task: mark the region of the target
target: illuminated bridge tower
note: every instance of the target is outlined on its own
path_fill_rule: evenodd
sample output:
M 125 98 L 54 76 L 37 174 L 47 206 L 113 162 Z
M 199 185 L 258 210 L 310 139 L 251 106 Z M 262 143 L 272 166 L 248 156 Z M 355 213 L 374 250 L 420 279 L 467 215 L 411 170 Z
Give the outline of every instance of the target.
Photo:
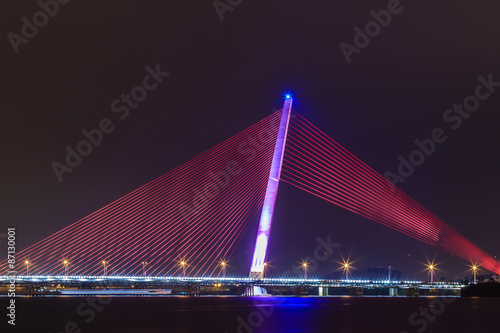
M 274 210 L 277 195 L 281 172 L 284 152 L 287 135 L 292 104 L 293 100 L 290 95 L 286 95 L 284 104 L 272 162 L 264 201 L 255 246 L 249 277 L 253 278 L 262 279 L 264 274 L 266 255 Z

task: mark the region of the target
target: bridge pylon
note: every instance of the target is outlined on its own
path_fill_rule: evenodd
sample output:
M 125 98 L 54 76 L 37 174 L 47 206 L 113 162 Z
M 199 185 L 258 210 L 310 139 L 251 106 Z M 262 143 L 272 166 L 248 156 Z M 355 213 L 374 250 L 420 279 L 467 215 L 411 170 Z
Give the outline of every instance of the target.
M 258 232 L 257 234 L 252 262 L 249 277 L 252 278 L 262 279 L 264 274 L 266 256 L 275 205 L 278 189 L 281 173 L 283 159 L 289 124 L 290 117 L 293 100 L 289 94 L 285 99 L 279 128 L 268 181 L 266 192 L 262 209 Z

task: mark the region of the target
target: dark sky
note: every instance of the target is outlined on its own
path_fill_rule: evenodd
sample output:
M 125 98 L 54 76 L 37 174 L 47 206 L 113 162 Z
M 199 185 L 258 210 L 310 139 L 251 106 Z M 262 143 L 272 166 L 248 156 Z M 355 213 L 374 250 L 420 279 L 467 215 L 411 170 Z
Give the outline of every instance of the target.
M 455 130 L 442 119 L 445 111 L 475 92 L 479 74 L 500 82 L 499 2 L 495 0 L 471 1 L 402 1 L 390 23 L 347 63 L 339 45 L 343 42 L 353 45 L 356 25 L 362 29 L 373 19 L 369 11 L 386 9 L 390 1 L 245 1 L 225 13 L 222 22 L 210 1 L 72 1 L 59 7 L 59 12 L 15 51 L 8 37 L 10 32 L 22 36 L 23 16 L 33 23 L 33 15 L 41 10 L 36 0 L 2 2 L 1 41 L 1 170 L 0 234 L 9 226 L 16 226 L 19 248 L 24 248 L 140 186 L 255 123 L 281 106 L 281 92 L 291 89 L 295 94 L 294 109 L 380 173 L 397 170 L 399 154 L 407 157 L 416 147 L 412 141 L 429 137 L 433 128 L 444 128 L 449 138 L 399 187 L 489 253 L 500 256 L 499 233 L 499 154 L 500 88 L 492 94 Z M 357 261 L 356 267 L 392 266 L 411 275 L 418 275 L 426 256 L 443 263 L 439 276 L 453 277 L 466 275 L 466 263 L 316 198 L 283 183 L 279 193 L 270 256 L 276 259 L 275 271 L 285 270 L 302 257 L 312 256 L 317 237 L 329 236 L 342 246 L 319 270 L 332 272 L 341 254 Z M 50 163 L 64 160 L 66 144 L 74 147 L 83 137 L 81 131 L 96 128 L 102 118 L 112 118 L 116 127 L 84 161 L 59 183 Z M 156 67 L 171 74 L 122 120 L 117 120 L 110 103 L 142 82 L 147 66 Z M 251 250 L 252 235 L 246 234 L 237 250 L 240 255 Z

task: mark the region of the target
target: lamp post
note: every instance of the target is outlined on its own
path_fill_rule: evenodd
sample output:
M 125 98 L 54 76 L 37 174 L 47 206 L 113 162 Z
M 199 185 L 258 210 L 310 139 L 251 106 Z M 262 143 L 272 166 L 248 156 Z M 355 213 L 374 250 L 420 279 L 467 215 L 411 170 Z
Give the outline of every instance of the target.
M 68 274 L 68 269 L 69 261 L 66 259 L 64 259 L 63 262 L 64 271 L 64 275 L 67 276 Z
M 307 262 L 303 262 L 302 264 L 304 271 L 304 278 L 306 281 L 307 277 L 307 269 L 308 267 Z
M 146 275 L 146 265 L 149 263 L 145 262 L 142 262 L 142 266 L 143 274 L 144 278 Z
M 221 264 L 223 276 L 224 279 L 226 276 L 226 262 L 222 261 Z
M 185 261 L 181 261 L 182 273 L 183 277 L 186 277 L 186 267 L 187 263 Z
M 104 259 L 102 262 L 103 266 L 103 275 L 106 276 L 107 274 L 107 263 Z
M 29 260 L 27 260 L 25 261 L 26 269 L 26 276 L 29 276 L 29 264 L 30 264 Z
M 431 283 L 433 283 L 434 277 L 434 272 L 435 266 L 432 264 L 431 263 L 428 267 L 430 271 L 431 277 Z
M 474 284 L 477 284 L 477 269 L 478 269 L 477 265 L 473 265 L 472 267 L 474 279 Z
M 343 266 L 344 269 L 346 274 L 346 279 L 348 282 L 349 278 L 349 270 L 350 266 L 348 262 L 345 262 Z

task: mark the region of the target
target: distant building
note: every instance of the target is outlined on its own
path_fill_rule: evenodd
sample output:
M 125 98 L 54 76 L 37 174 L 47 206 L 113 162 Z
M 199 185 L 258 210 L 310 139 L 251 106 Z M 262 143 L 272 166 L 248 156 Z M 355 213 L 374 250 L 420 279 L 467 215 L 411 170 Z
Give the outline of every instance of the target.
M 356 277 L 357 279 L 378 281 L 383 280 L 389 280 L 389 269 L 381 267 L 375 267 L 373 268 L 363 268 L 356 272 Z M 391 281 L 400 281 L 403 273 L 397 270 L 391 269 L 390 273 L 390 277 Z
M 492 281 L 496 282 L 500 282 L 500 279 L 498 275 L 494 274 L 486 274 L 482 275 L 478 275 L 477 277 L 477 281 L 480 282 L 488 282 Z M 463 280 L 466 280 L 470 282 L 474 281 L 474 279 L 473 275 L 471 275 L 469 276 L 464 278 Z

